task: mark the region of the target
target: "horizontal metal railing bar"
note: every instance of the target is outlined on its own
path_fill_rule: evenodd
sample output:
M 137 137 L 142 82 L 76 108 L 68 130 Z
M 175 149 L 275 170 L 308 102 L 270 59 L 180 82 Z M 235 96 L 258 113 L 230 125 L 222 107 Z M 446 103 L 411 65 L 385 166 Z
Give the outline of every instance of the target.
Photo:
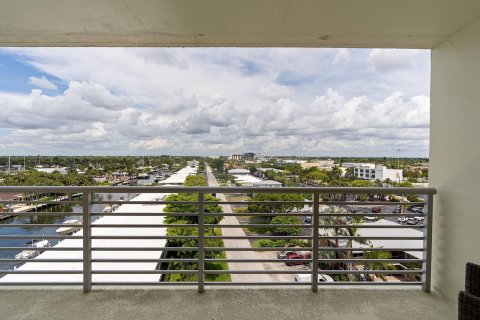
M 302 286 L 311 285 L 311 282 L 205 282 L 205 285 L 212 286 L 267 286 Z M 403 285 L 421 285 L 423 282 L 410 281 L 412 282 L 384 282 L 354 281 L 348 282 L 350 281 L 335 281 L 333 282 L 319 282 L 318 285 L 326 286 L 335 285 L 343 285 L 350 286 L 348 285 L 361 286 L 381 286 L 396 285 L 394 286 Z
M 24 228 L 43 227 L 50 228 L 57 227 L 55 228 L 63 227 L 67 227 L 74 226 L 79 228 L 83 228 L 83 224 L 0 224 L 0 228 Z
M 92 270 L 91 273 L 94 274 L 197 274 L 199 270 Z
M 82 202 L 77 200 L 46 200 L 44 201 L 40 200 L 26 201 L 28 200 L 23 201 L 13 200 L 2 200 L 1 199 L 0 204 L 17 204 L 32 205 L 36 205 L 41 204 L 39 205 L 48 204 L 56 204 L 54 205 L 60 204 L 64 205 L 77 204 L 82 204 Z M 0 186 L 0 190 L 2 189 Z
M 101 251 L 170 251 L 196 251 L 199 249 L 196 247 L 165 247 L 161 248 L 149 247 L 134 248 L 126 247 L 93 247 L 92 250 Z M 423 251 L 425 248 L 346 248 L 320 247 L 318 251 Z M 205 247 L 204 250 L 209 251 L 290 251 L 293 249 L 290 247 L 259 247 L 261 248 L 243 247 L 232 248 L 224 247 Z M 313 249 L 310 247 L 304 247 L 301 251 L 310 251 Z
M 169 259 L 119 259 L 114 258 L 110 259 L 92 259 L 92 262 L 97 263 L 149 263 L 153 262 L 162 263 L 174 263 L 178 262 L 193 263 L 197 263 L 199 259 L 177 259 L 173 258 Z M 320 262 L 340 262 L 344 263 L 349 262 L 357 262 L 362 263 L 371 262 L 410 263 L 420 263 L 424 261 L 423 259 L 319 259 Z M 205 259 L 205 262 L 220 262 L 251 263 L 284 263 L 289 260 L 283 259 Z M 9 262 L 23 262 L 46 263 L 55 263 L 59 262 L 64 263 L 72 263 L 83 262 L 83 259 L 0 259 L 0 263 Z M 295 259 L 296 262 L 311 262 L 311 259 Z
M 198 259 L 183 259 L 179 258 L 163 259 L 117 259 L 114 258 L 110 259 L 92 259 L 91 261 L 94 263 L 148 263 L 152 262 L 161 263 L 167 263 L 171 262 L 174 263 L 178 262 L 193 263 L 198 263 Z
M 0 259 L 0 263 L 9 262 L 16 262 L 20 263 L 24 262 L 45 263 L 56 263 L 60 262 L 61 263 L 74 263 L 83 262 L 83 260 L 81 259 Z
M 103 235 L 95 235 L 90 237 L 92 238 L 90 239 L 101 239 L 122 240 L 130 239 L 141 240 L 152 240 L 171 239 L 198 239 L 198 236 L 140 236 L 118 235 L 111 236 Z
M 120 223 L 118 224 L 93 224 L 92 223 L 91 228 L 164 228 L 179 227 L 194 228 L 198 228 L 198 224 L 124 224 Z M 214 226 L 218 227 L 220 226 L 216 225 Z
M 363 187 L 359 188 L 355 187 L 290 187 L 274 188 L 252 187 L 199 187 L 167 186 L 158 187 L 150 186 L 139 186 L 135 187 L 129 186 L 119 186 L 115 187 L 103 186 L 1 186 L 0 192 L 11 193 L 22 193 L 26 192 L 35 193 L 56 193 L 60 194 L 77 193 L 140 193 L 237 193 L 313 193 L 336 194 L 355 194 L 359 193 L 374 194 L 397 194 L 401 195 L 414 194 L 437 194 L 436 188 L 401 188 Z
M 64 282 L 60 283 L 50 282 L 0 282 L 0 287 L 5 286 L 25 286 L 23 287 L 32 286 L 80 286 L 84 284 L 81 282 Z
M 96 281 L 92 281 L 91 285 L 100 286 L 198 286 L 198 282 L 108 282 Z
M 418 228 L 422 228 L 427 227 L 423 224 L 419 225 L 413 225 L 415 226 L 409 225 L 386 225 L 364 224 L 349 224 L 345 225 L 331 224 L 319 224 L 320 229 L 321 228 L 371 228 L 388 229 L 413 228 L 411 227 Z
M 377 201 L 320 201 L 320 205 L 326 205 L 341 206 L 339 205 L 348 206 L 367 206 L 371 205 L 382 206 L 394 206 L 403 205 L 407 206 L 418 205 L 424 205 L 424 202 L 399 202 Z M 205 204 L 211 204 L 234 205 L 247 205 L 251 204 L 262 205 L 280 205 L 284 204 L 289 205 L 313 205 L 313 201 L 255 201 L 223 201 L 219 202 L 215 201 L 205 201 Z M 182 203 L 181 201 L 177 203 Z
M 84 249 L 81 247 L 43 247 L 39 248 L 33 247 L 0 247 L 0 251 L 21 251 L 25 250 L 38 251 L 81 251 Z
M 217 226 L 217 227 L 224 228 L 245 228 L 249 227 L 258 228 L 309 228 L 313 227 L 311 225 L 301 224 L 247 224 L 229 225 L 221 224 L 223 225 L 211 224 L 205 224 L 205 227 L 209 227 L 209 228 Z
M 30 211 L 30 212 L 10 212 L 7 214 L 12 214 L 12 215 L 21 217 L 36 216 L 79 216 L 82 214 L 80 213 L 76 213 L 72 212 L 66 213 L 68 212 L 44 212 L 38 211 L 34 212 Z
M 310 270 L 248 270 L 205 270 L 205 274 L 269 274 L 310 274 L 313 272 Z M 317 272 L 324 274 L 421 274 L 425 272 L 422 270 L 320 270 Z
M 378 217 L 383 217 L 387 216 L 392 217 L 408 216 L 415 217 L 420 217 L 425 216 L 425 214 L 417 213 L 391 213 L 387 212 L 381 213 L 376 213 L 365 212 L 361 213 L 320 213 L 319 216 L 322 217 L 344 217 L 342 216 L 361 217 L 369 216 Z
M 417 213 L 389 213 L 391 212 L 377 213 L 364 212 L 362 213 L 319 213 L 319 217 L 342 217 L 347 216 L 357 217 L 374 216 L 383 217 L 387 216 L 394 217 L 406 216 L 417 217 L 425 216 L 425 214 Z M 205 216 L 232 216 L 236 217 L 245 216 L 266 216 L 264 217 L 273 216 L 310 216 L 313 214 L 310 212 L 303 212 L 271 213 L 260 213 L 240 212 L 238 213 L 205 213 Z
M 119 235 L 109 236 L 111 235 L 96 235 L 91 237 L 91 239 L 109 239 L 113 240 L 138 239 L 148 240 L 159 239 L 198 239 L 198 236 L 141 236 Z M 387 236 L 319 236 L 318 239 L 336 239 L 359 240 L 365 239 L 374 240 L 423 240 L 425 237 L 391 236 L 393 237 Z M 291 239 L 306 240 L 310 240 L 312 236 L 241 236 L 205 236 L 204 239 L 257 239 L 286 240 Z M 4 238 L 7 239 L 14 237 L 15 238 L 29 238 L 24 236 L 0 236 L 0 239 Z M 81 239 L 81 236 L 76 236 L 68 237 L 68 236 L 64 239 L 68 238 Z M 50 239 L 49 236 L 45 236 L 44 239 Z M 54 235 L 51 239 L 57 239 Z M 60 239 L 64 238 L 57 238 Z
M 423 240 L 425 237 L 412 237 L 404 236 L 406 237 L 398 236 L 319 236 L 318 239 L 335 239 L 358 240 L 364 239 L 373 240 Z M 205 239 L 277 239 L 281 240 L 286 239 L 307 239 L 311 241 L 312 237 L 306 236 L 205 236 Z
M 199 203 L 195 201 L 142 201 L 131 200 L 127 201 L 115 201 L 111 200 L 113 201 L 93 201 L 90 203 L 95 204 L 115 204 L 124 205 L 131 204 L 152 205 L 159 205 L 174 204 L 191 205 L 195 205 Z M 214 202 L 217 203 L 219 202 Z
M 249 275 L 249 274 L 253 275 L 260 274 L 310 274 L 313 272 L 310 270 L 205 270 L 205 274 L 244 274 Z
M 401 263 L 399 262 L 411 263 L 409 262 L 417 263 L 421 263 L 424 259 L 319 259 L 320 262 L 358 262 L 362 263 L 369 262 L 390 262 L 394 263 L 396 262 Z M 205 259 L 206 262 L 234 262 L 239 263 L 243 262 L 254 263 L 256 262 L 261 263 L 285 262 L 289 260 L 286 259 Z M 311 262 L 313 259 L 295 259 L 295 261 L 302 262 Z
M 223 201 L 219 202 L 211 201 L 205 201 L 205 204 L 210 204 L 231 205 L 249 205 L 251 204 L 256 205 L 295 205 L 302 206 L 307 205 L 311 205 L 314 203 L 311 201 L 255 201 L 251 200 L 253 201 Z
M 71 236 L 51 235 L 0 235 L 0 240 L 5 239 L 81 239 L 84 237 L 80 236 Z
M 81 270 L 0 270 L 0 274 L 81 274 L 84 272 Z
M 129 216 L 127 217 L 134 216 L 186 216 L 190 217 L 191 216 L 193 217 L 198 216 L 198 213 L 194 213 L 182 212 L 179 213 L 175 212 L 168 213 L 164 212 L 156 212 L 154 213 L 150 212 L 146 213 L 142 212 L 127 212 L 129 213 L 123 212 L 119 213 L 114 211 L 113 213 L 106 213 L 94 212 L 89 215 L 94 216 L 108 216 L 112 215 L 119 216 Z M 221 215 L 223 216 L 225 214 L 221 213 L 216 213 L 218 214 L 211 214 L 217 216 Z
M 91 250 L 94 251 L 198 251 L 198 247 L 92 247 Z M 221 251 L 218 249 L 223 249 L 221 248 L 217 248 L 215 249 L 210 250 L 213 251 Z
M 199 226 L 195 224 L 122 224 L 92 224 L 91 228 L 166 228 L 177 227 L 196 228 Z M 246 228 L 250 227 L 257 228 L 311 228 L 311 224 L 247 224 L 229 225 L 205 224 L 205 227 L 212 228 Z M 424 228 L 426 225 L 392 225 L 358 224 L 320 224 L 319 227 L 322 228 L 380 228 L 384 229 L 407 228 Z M 20 225 L 0 225 L 0 226 L 31 227 L 41 227 L 45 226 L 54 227 L 75 226 L 82 227 L 82 225 L 70 224 L 55 225 L 41 224 L 22 224 Z

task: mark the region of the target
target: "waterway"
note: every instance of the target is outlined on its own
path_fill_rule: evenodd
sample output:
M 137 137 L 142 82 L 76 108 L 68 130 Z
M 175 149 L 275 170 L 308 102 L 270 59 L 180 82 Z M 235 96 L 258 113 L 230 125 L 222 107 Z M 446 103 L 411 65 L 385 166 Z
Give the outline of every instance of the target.
M 58 205 L 52 207 L 46 208 L 38 211 L 38 215 L 26 216 L 17 216 L 0 222 L 2 224 L 12 225 L 12 227 L 4 227 L 0 228 L 0 235 L 18 235 L 25 236 L 25 239 L 0 239 L 0 247 L 25 247 L 27 242 L 34 239 L 29 235 L 59 235 L 55 232 L 58 227 L 49 227 L 48 224 L 61 224 L 65 221 L 74 219 L 82 221 L 82 213 L 83 209 L 81 205 Z M 138 194 L 112 193 L 99 193 L 94 195 L 94 201 L 117 201 L 122 199 L 129 200 Z M 16 254 L 20 253 L 21 251 L 0 251 L 0 259 L 14 259 Z M 13 262 L 4 263 L 0 262 L 0 270 L 9 270 L 21 264 Z M 100 213 L 108 205 L 102 204 L 94 204 L 92 207 L 92 212 Z M 13 227 L 17 224 L 45 224 L 48 226 L 40 227 Z M 139 180 L 135 185 L 150 185 L 153 181 L 153 176 L 149 179 Z M 70 214 L 65 216 L 53 216 L 48 213 L 63 212 Z M 57 244 L 58 240 L 49 240 L 51 246 Z M 81 198 L 77 198 L 73 200 L 81 200 Z M 0 278 L 5 275 L 0 274 Z M 36 237 L 37 240 L 42 237 Z

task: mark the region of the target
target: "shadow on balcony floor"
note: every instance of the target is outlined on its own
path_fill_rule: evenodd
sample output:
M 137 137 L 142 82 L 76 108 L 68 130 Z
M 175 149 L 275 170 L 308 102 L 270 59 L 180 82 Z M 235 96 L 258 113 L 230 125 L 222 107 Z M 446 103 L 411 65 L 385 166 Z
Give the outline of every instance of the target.
M 318 293 L 313 293 L 306 289 L 267 288 L 263 289 L 236 289 L 210 288 L 202 295 L 191 289 L 180 288 L 176 289 L 155 290 L 147 289 L 143 290 L 133 289 L 102 290 L 98 289 L 89 294 L 83 295 L 80 290 L 9 289 L 0 291 L 0 319 L 47 319 L 51 320 L 102 319 L 159 319 L 163 320 L 174 319 L 206 319 L 210 320 L 225 319 L 330 319 L 356 319 L 382 320 L 397 319 L 406 320 L 423 319 L 456 319 L 456 306 L 434 295 L 429 295 L 417 290 L 335 289 L 320 288 Z

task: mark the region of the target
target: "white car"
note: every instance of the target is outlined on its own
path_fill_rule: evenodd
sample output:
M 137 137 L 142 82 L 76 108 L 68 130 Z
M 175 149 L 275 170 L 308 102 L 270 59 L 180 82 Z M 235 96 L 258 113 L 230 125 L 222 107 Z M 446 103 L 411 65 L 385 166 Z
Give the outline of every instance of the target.
M 310 283 L 311 281 L 311 274 L 296 274 L 295 277 L 295 282 L 301 282 Z M 318 274 L 318 282 L 334 282 L 333 278 L 331 276 L 324 274 Z
M 398 222 L 402 223 L 406 223 L 408 219 L 408 217 L 404 216 L 400 217 L 398 217 Z

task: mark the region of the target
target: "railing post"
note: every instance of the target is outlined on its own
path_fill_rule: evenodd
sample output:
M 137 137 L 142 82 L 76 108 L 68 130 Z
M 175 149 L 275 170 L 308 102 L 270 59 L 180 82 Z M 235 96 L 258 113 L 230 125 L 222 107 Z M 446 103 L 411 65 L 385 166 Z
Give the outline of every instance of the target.
M 422 264 L 422 269 L 424 272 L 422 278 L 422 290 L 427 293 L 430 292 L 431 286 L 431 275 L 432 245 L 432 241 L 433 209 L 433 194 L 427 194 L 427 200 L 424 207 L 427 210 L 425 214 L 424 221 L 424 225 L 426 226 L 423 230 L 423 235 L 424 239 L 423 246 L 424 250 L 423 255 L 424 262 Z
M 91 211 L 92 193 L 84 192 L 83 195 L 83 293 L 89 293 L 92 288 L 92 267 L 91 234 L 91 228 L 90 217 Z
M 198 293 L 204 293 L 205 271 L 205 265 L 204 234 L 205 230 L 204 225 L 204 193 L 199 193 L 198 196 Z
M 313 228 L 312 233 L 312 278 L 311 289 L 314 293 L 318 291 L 318 278 L 319 256 L 319 242 L 318 244 L 319 238 L 319 193 L 313 193 L 313 201 L 312 224 Z

